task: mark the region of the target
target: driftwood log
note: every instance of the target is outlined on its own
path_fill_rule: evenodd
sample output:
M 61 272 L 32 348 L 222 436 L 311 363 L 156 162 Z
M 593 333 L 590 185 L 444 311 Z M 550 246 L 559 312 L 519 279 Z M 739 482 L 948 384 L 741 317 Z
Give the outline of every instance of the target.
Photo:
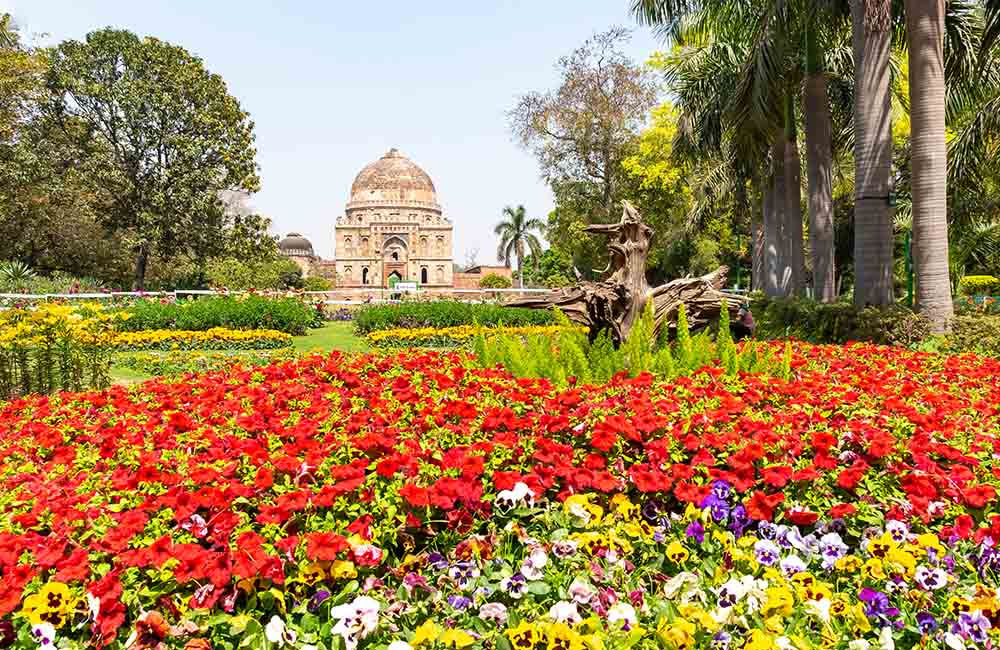
M 643 222 L 639 213 L 629 202 L 623 201 L 622 219 L 616 224 L 595 224 L 587 227 L 585 231 L 608 236 L 609 260 L 606 279 L 596 282 L 583 281 L 576 285 L 554 290 L 550 294 L 512 300 L 508 305 L 540 309 L 557 307 L 573 322 L 589 328 L 592 339 L 604 329 L 609 330 L 616 345 L 626 340 L 633 327 L 641 317 L 647 301 L 652 300 L 656 337 L 666 328 L 671 334 L 676 331 L 676 321 L 679 307 L 683 302 L 690 328 L 695 331 L 718 319 L 723 303 L 728 306 L 734 321 L 740 305 L 740 299 L 720 291 L 725 284 L 728 268 L 724 266 L 702 277 L 678 279 L 656 287 L 650 287 L 646 281 L 645 268 L 653 231 Z

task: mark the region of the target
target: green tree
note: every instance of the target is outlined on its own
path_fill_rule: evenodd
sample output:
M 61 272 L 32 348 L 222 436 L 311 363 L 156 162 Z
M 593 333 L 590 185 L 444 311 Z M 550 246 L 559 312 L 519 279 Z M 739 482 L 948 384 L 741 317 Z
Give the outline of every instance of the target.
M 497 258 L 509 267 L 512 260 L 516 258 L 517 263 L 519 287 L 524 288 L 524 270 L 523 266 L 526 250 L 535 256 L 540 256 L 542 252 L 540 241 L 532 231 L 537 230 L 541 231 L 544 227 L 544 223 L 536 218 L 527 218 L 524 206 L 520 205 L 515 208 L 508 206 L 504 208 L 503 213 L 504 219 L 497 223 L 493 231 L 500 239 L 497 251 Z
M 536 156 L 544 179 L 554 187 L 572 185 L 576 192 L 585 193 L 590 198 L 586 223 L 605 221 L 615 218 L 615 207 L 621 199 L 622 161 L 628 154 L 651 109 L 656 105 L 656 86 L 649 70 L 631 61 L 620 49 L 630 36 L 625 29 L 614 28 L 595 35 L 570 55 L 559 60 L 558 67 L 561 83 L 556 90 L 544 93 L 534 92 L 523 95 L 508 115 L 514 136 Z
M 259 184 L 255 162 L 253 123 L 228 91 L 222 78 L 207 71 L 200 60 L 183 49 L 151 37 L 141 38 L 125 30 L 105 29 L 88 34 L 84 42 L 65 41 L 52 51 L 47 83 L 52 98 L 47 107 L 50 116 L 69 129 L 81 123 L 79 146 L 90 149 L 89 172 L 110 199 L 108 209 L 100 214 L 105 227 L 120 234 L 134 254 L 133 287 L 143 288 L 151 254 L 197 253 L 218 248 L 226 221 L 219 195 L 222 190 L 239 189 L 255 191 Z

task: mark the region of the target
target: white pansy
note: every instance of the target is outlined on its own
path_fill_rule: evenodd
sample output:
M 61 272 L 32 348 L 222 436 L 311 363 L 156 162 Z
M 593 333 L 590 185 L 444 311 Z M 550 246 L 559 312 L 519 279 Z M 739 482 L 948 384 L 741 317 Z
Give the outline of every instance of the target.
M 575 625 L 581 622 L 582 618 L 577 609 L 576 603 L 567 601 L 559 601 L 550 608 L 548 615 L 550 618 L 559 623 L 566 623 L 571 625 Z
M 265 627 L 265 635 L 269 642 L 276 644 L 280 648 L 287 644 L 294 644 L 297 637 L 295 632 L 288 629 L 284 621 L 275 614 Z
M 880 650 L 895 650 L 895 645 L 892 633 L 892 627 L 886 626 L 881 629 L 879 635 L 879 646 Z
M 637 615 L 633 606 L 624 602 L 617 602 L 607 612 L 607 621 L 612 624 L 619 623 L 632 627 L 638 623 Z
M 848 645 L 849 650 L 870 650 L 871 644 L 868 640 L 864 639 L 856 639 L 849 642 Z
M 964 640 L 957 634 L 950 632 L 945 632 L 944 639 L 945 645 L 953 650 L 965 650 L 966 646 Z
M 413 650 L 411 645 L 405 641 L 397 640 L 390 643 L 387 650 Z
M 832 602 L 827 597 L 820 600 L 810 600 L 805 603 L 807 610 L 813 615 L 825 624 L 831 623 L 831 617 L 830 610 Z

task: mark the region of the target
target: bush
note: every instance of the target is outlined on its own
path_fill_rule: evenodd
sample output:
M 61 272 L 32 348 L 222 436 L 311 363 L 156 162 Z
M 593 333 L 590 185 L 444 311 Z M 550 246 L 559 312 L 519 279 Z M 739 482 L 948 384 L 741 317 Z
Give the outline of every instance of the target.
M 774 299 L 758 294 L 751 298 L 751 311 L 756 325 L 755 336 L 764 339 L 777 339 L 789 337 L 815 343 L 845 343 L 851 341 L 862 341 L 912 347 L 929 336 L 930 330 L 925 320 L 912 310 L 901 306 L 859 308 L 851 303 L 837 303 L 827 304 L 799 298 Z
M 390 305 L 366 305 L 360 308 L 355 315 L 355 329 L 358 336 L 377 330 L 404 328 L 439 328 L 478 324 L 488 328 L 502 324 L 510 326 L 545 325 L 553 323 L 553 313 L 549 311 L 489 304 L 465 303 L 454 301 L 436 301 L 432 302 L 415 302 Z
M 959 284 L 959 292 L 964 295 L 972 296 L 983 295 L 994 295 L 1000 292 L 1000 279 L 990 275 L 969 275 L 962 278 Z
M 328 291 L 333 289 L 333 284 L 329 279 L 319 276 L 309 276 L 303 279 L 303 290 L 308 291 Z
M 633 377 L 648 371 L 663 380 L 690 374 L 718 360 L 718 364 L 727 375 L 734 376 L 741 372 L 755 372 L 791 378 L 791 348 L 787 343 L 782 354 L 772 345 L 749 341 L 737 348 L 731 337 L 727 310 L 723 309 L 715 336 L 707 328 L 694 336 L 690 334 L 683 304 L 678 311 L 677 336 L 673 343 L 655 340 L 652 303 L 648 301 L 643 315 L 633 328 L 624 344 L 616 349 L 606 329 L 592 341 L 583 328 L 574 327 L 563 313 L 556 310 L 554 331 L 524 334 L 511 330 L 492 333 L 484 328 L 478 328 L 473 343 L 474 354 L 479 365 L 486 368 L 501 364 L 512 374 L 519 377 L 545 378 L 561 386 L 581 384 L 605 384 L 622 371 Z
M 301 270 L 294 262 L 286 258 L 262 261 L 246 262 L 231 258 L 212 260 L 207 266 L 205 274 L 210 286 L 235 290 L 257 289 L 261 290 L 298 289 L 302 288 L 304 282 Z
M 937 351 L 946 353 L 957 354 L 971 352 L 994 357 L 1000 357 L 1000 316 L 982 315 L 963 315 L 955 318 L 952 322 L 952 330 L 950 334 L 942 337 L 936 337 L 931 347 Z
M 489 273 L 482 277 L 479 283 L 479 287 L 485 289 L 502 289 L 511 288 L 512 284 L 509 278 L 493 273 Z
M 303 335 L 308 328 L 321 325 L 322 312 L 296 298 L 272 298 L 250 295 L 231 297 L 205 297 L 174 302 L 154 300 L 140 300 L 127 310 L 129 317 L 120 324 L 120 329 L 128 331 L 157 330 L 181 330 L 202 331 L 218 327 L 239 330 L 272 329 L 294 335 Z
M 230 370 L 238 364 L 244 367 L 253 367 L 265 365 L 280 361 L 294 360 L 296 356 L 290 348 L 281 349 L 225 351 L 205 351 L 177 350 L 166 352 L 140 352 L 122 353 L 118 355 L 115 362 L 118 366 L 151 376 L 174 376 L 223 370 Z

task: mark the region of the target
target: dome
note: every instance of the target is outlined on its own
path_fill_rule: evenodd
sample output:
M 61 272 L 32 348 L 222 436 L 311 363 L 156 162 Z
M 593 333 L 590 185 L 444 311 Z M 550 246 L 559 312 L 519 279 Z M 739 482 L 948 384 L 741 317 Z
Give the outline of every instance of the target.
M 294 255 L 313 256 L 313 248 L 310 241 L 298 233 L 289 233 L 286 237 L 278 242 L 278 247 L 281 252 L 287 255 Z
M 411 202 L 436 205 L 436 193 L 434 185 L 430 177 L 426 172 L 396 149 L 392 148 L 380 159 L 364 167 L 356 177 L 352 185 L 350 203 L 378 203 Z

